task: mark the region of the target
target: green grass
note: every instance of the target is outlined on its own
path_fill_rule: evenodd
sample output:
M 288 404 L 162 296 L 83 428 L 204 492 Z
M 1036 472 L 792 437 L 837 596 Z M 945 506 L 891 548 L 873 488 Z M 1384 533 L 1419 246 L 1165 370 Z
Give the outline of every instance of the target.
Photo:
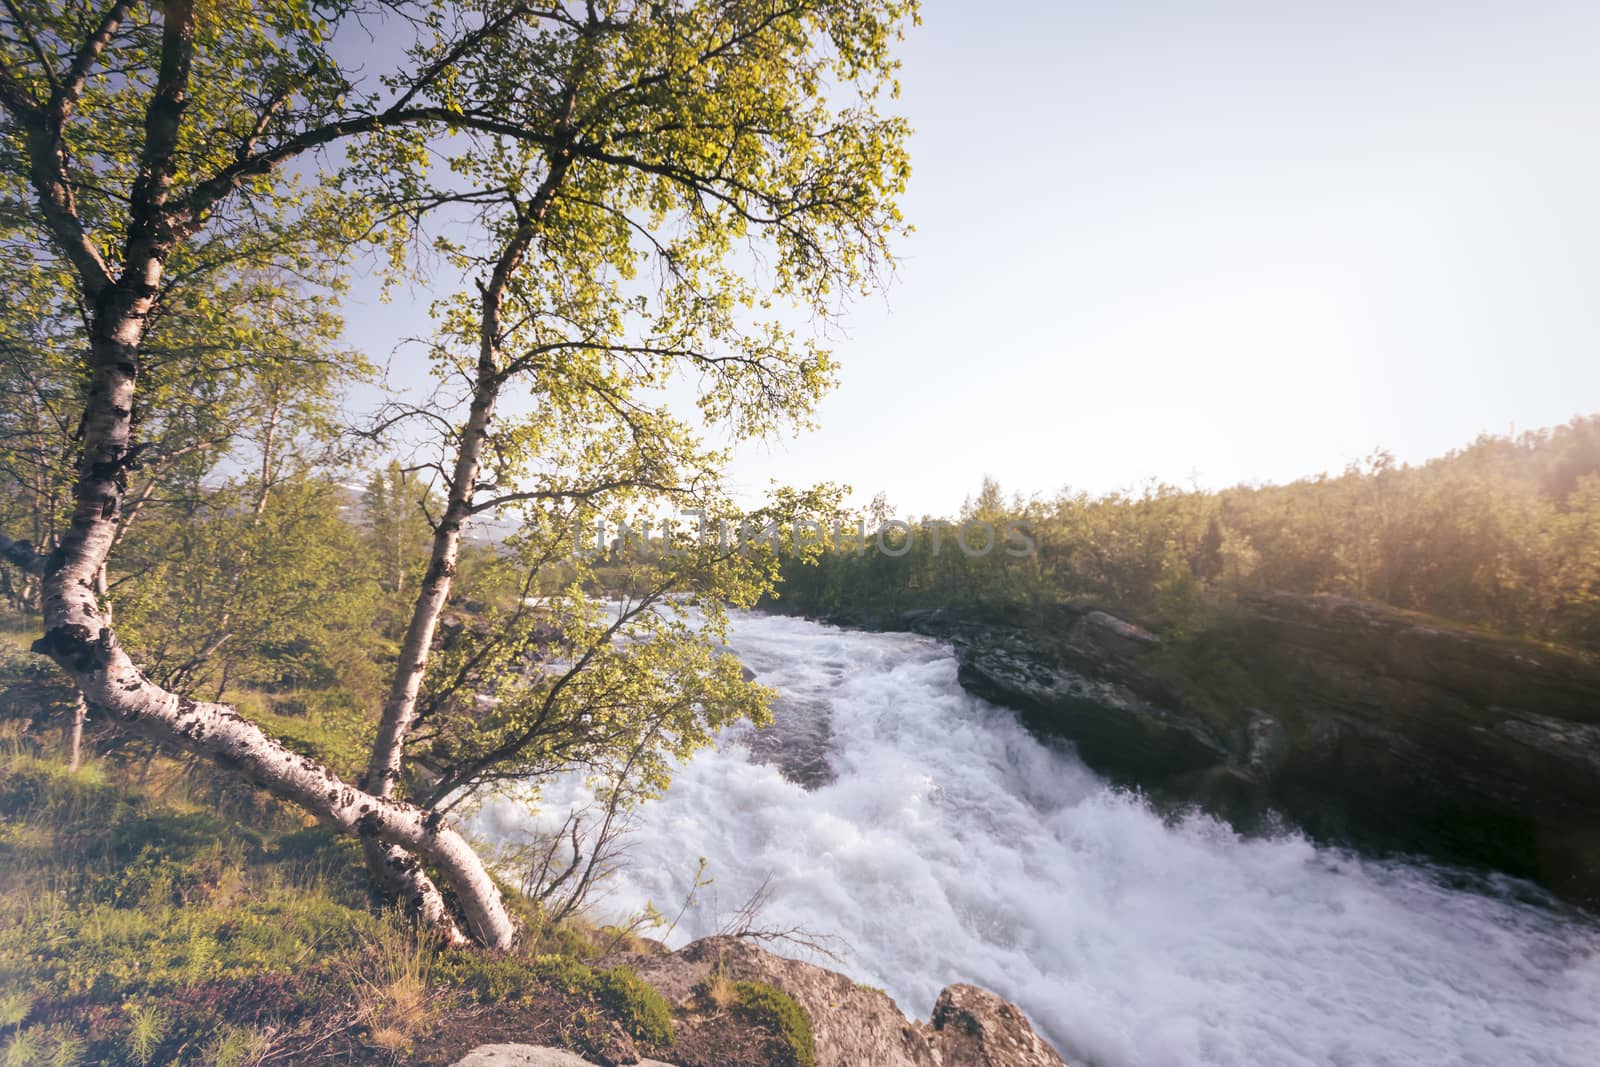
M 250 986 L 278 991 L 261 1000 L 288 1014 L 311 1011 L 339 980 L 330 961 L 358 952 L 385 921 L 370 906 L 354 848 L 283 813 L 262 812 L 249 797 L 217 797 L 215 786 L 175 765 L 146 766 L 153 784 L 138 786 L 94 763 L 74 773 L 47 759 L 15 751 L 0 757 L 0 989 L 0 1020 L 12 1026 L 9 1055 L 47 1063 L 81 1045 L 92 1058 L 107 1062 L 175 1062 L 179 1047 L 193 1051 L 183 1062 L 203 1062 L 200 1052 L 210 1042 L 215 1059 L 238 1062 L 246 1039 L 221 1035 L 236 990 Z M 60 1033 L 18 1025 L 41 1016 Z
M 542 989 L 552 988 L 571 995 L 591 997 L 605 1008 L 633 1037 L 655 1047 L 670 1047 L 675 1041 L 672 1006 L 662 996 L 625 965 L 599 970 L 572 956 L 546 953 L 531 957 L 499 957 L 466 950 L 447 953 L 441 963 L 441 971 L 455 985 L 472 993 L 481 1004 L 500 1004 L 536 997 Z
M 596 969 L 583 961 L 601 955 L 601 933 L 578 922 L 543 925 L 519 898 L 510 900 L 528 930 L 523 950 L 511 955 L 441 948 L 390 913 L 374 908 L 358 846 L 202 766 L 170 760 L 136 746 L 70 773 L 14 720 L 0 725 L 0 1067 L 13 1063 L 252 1064 L 269 1050 L 263 1027 L 308 1032 L 344 1014 L 369 1047 L 399 1054 L 449 1006 L 470 999 L 486 1004 L 534 1000 L 553 990 L 586 999 L 642 1042 L 658 1048 L 673 1044 L 672 1007 L 628 968 Z
M 613 1019 L 643 1044 L 662 1049 L 674 1042 L 673 1008 L 631 969 L 590 966 L 618 939 L 577 919 L 547 924 L 525 898 L 502 886 L 525 931 L 522 946 L 511 954 L 442 947 L 375 903 L 358 845 L 202 761 L 166 756 L 145 742 L 101 734 L 79 770 L 66 770 L 62 724 L 73 694 L 49 666 L 0 629 L 0 969 L 0 1064 L 169 1064 L 187 1067 L 247 1067 L 262 1061 L 295 1063 L 296 1040 L 354 1049 L 374 1063 L 401 1059 L 453 1010 L 555 997 L 592 1017 Z M 364 744 L 344 708 L 331 708 L 315 693 L 289 700 L 253 693 L 247 711 L 294 747 L 345 767 Z

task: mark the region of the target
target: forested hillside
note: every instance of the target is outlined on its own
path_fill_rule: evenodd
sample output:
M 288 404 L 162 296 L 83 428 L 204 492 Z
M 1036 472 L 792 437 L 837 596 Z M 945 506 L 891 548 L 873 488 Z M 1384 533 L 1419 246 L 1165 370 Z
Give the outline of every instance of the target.
M 1510 436 L 1485 436 L 1443 457 L 1418 465 L 1404 465 L 1382 450 L 1341 473 L 1276 485 L 1197 492 L 1163 484 L 1096 497 L 1066 489 L 1053 498 L 1009 499 L 989 480 L 953 521 L 925 519 L 911 528 L 883 527 L 884 552 L 844 544 L 812 566 L 792 562 L 785 568 L 784 604 L 796 610 L 869 614 L 925 606 L 1000 605 L 1035 606 L 1062 600 L 1088 601 L 1178 631 L 1196 627 L 1240 593 L 1271 590 L 1345 595 L 1527 637 L 1593 649 L 1600 647 L 1600 416 L 1588 416 L 1558 427 Z M 984 521 L 1001 531 L 1009 521 L 1037 547 L 1033 553 L 1019 551 L 1020 540 L 983 553 L 984 537 L 972 535 L 964 552 L 949 525 Z

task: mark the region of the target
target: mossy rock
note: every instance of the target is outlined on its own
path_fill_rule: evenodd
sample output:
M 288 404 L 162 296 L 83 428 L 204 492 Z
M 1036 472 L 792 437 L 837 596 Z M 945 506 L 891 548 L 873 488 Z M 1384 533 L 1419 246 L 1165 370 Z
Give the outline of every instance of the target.
M 666 1047 L 673 1044 L 675 1037 L 672 1019 L 672 1008 L 663 996 L 643 980 L 630 967 L 618 966 L 599 973 L 595 976 L 594 991 L 598 1000 L 614 1013 L 633 1037 L 656 1047 Z
M 772 985 L 758 982 L 735 982 L 734 987 L 738 1000 L 740 1012 L 752 1021 L 775 1029 L 783 1038 L 791 1055 L 794 1067 L 815 1067 L 815 1049 L 810 1017 L 805 1008 L 792 997 Z

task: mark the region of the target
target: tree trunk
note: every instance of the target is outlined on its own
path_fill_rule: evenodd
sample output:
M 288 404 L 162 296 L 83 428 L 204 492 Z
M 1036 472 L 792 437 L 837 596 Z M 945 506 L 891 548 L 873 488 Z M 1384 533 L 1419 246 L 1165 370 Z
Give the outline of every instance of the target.
M 463 526 L 472 515 L 485 442 L 503 380 L 497 362 L 503 302 L 508 283 L 522 262 L 567 167 L 564 161 L 552 167 L 529 210 L 503 248 L 487 284 L 482 285 L 478 359 L 468 420 L 462 432 L 451 479 L 446 510 L 435 530 L 428 565 L 401 648 L 398 666 L 385 706 L 364 781 L 365 787 L 382 796 L 392 795 L 403 761 L 405 742 L 415 718 L 417 703 L 438 621 L 448 598 L 455 574 Z
M 417 704 L 439 618 L 448 600 L 456 570 L 462 530 L 471 513 L 472 499 L 481 467 L 482 453 L 499 388 L 490 350 L 487 369 L 481 359 L 469 415 L 456 459 L 446 509 L 435 529 L 430 550 L 429 563 L 408 624 L 363 783 L 366 788 L 381 796 L 393 795 L 403 761 L 405 742 L 416 714 Z
M 306 808 L 339 829 L 420 856 L 435 864 L 454 891 L 475 937 L 489 946 L 510 946 L 517 931 L 486 868 L 464 839 L 445 824 L 442 814 L 355 789 L 317 762 L 290 751 L 224 704 L 196 702 L 157 685 L 144 675 L 120 646 L 100 594 L 101 572 L 116 541 L 133 453 L 131 435 L 140 344 L 161 290 L 165 259 L 182 236 L 177 228 L 198 222 L 169 204 L 189 94 L 197 26 L 195 0 L 170 0 L 159 5 L 160 54 L 144 116 L 142 142 L 129 195 L 127 222 L 117 267 L 89 237 L 77 213 L 62 127 L 83 85 L 62 87 L 51 77 L 52 96 L 43 106 L 7 89 L 7 123 L 22 133 L 31 183 L 45 224 L 79 277 L 89 320 L 88 387 L 77 437 L 82 441 L 69 528 L 47 557 L 34 548 L 45 541 L 37 530 L 31 544 L 0 535 L 0 556 L 39 579 L 45 630 L 34 650 L 51 657 L 77 685 L 82 699 L 135 733 L 194 752 Z M 411 881 L 433 895 L 415 902 L 421 914 L 455 929 L 438 889 L 424 875 Z M 96 58 L 127 11 L 118 4 L 78 55 L 79 64 Z M 416 861 L 405 855 L 397 861 L 416 869 Z
M 389 857 L 402 871 L 411 871 L 412 905 L 419 914 L 459 940 L 441 895 L 413 857 L 422 857 L 435 865 L 455 894 L 475 939 L 494 948 L 512 945 L 517 929 L 479 856 L 438 814 L 343 783 L 330 769 L 283 746 L 225 704 L 197 702 L 156 685 L 139 670 L 121 646 L 97 595 L 99 573 L 115 537 L 124 489 L 141 329 L 158 290 L 162 256 L 151 254 L 137 272 L 131 268 L 97 300 L 89 355 L 91 375 L 83 421 L 83 447 L 70 530 L 42 567 L 46 632 L 34 649 L 50 657 L 76 682 L 85 699 L 131 732 L 197 753 L 311 812 L 339 830 L 404 851 Z M 16 543 L 3 538 L 0 550 L 14 560 L 23 555 Z
M 69 738 L 69 752 L 68 771 L 77 771 L 81 764 L 81 753 L 83 730 L 87 712 L 87 703 L 80 690 L 75 704 Z
M 436 629 L 453 584 L 463 528 L 470 517 L 488 431 L 502 382 L 496 365 L 495 348 L 505 285 L 532 239 L 532 226 L 523 226 L 503 252 L 488 286 L 483 288 L 480 348 L 472 401 L 453 470 L 446 509 L 433 534 L 429 563 L 404 637 L 395 674 L 384 707 L 363 784 L 379 797 L 393 797 L 403 764 L 405 744 L 412 727 Z M 422 902 L 420 910 L 439 910 L 444 905 L 419 865 L 398 846 L 366 838 L 362 847 L 369 870 L 391 896 Z
M 252 514 L 257 521 L 263 515 L 268 504 L 273 478 L 274 445 L 281 412 L 280 404 L 275 399 L 271 404 L 261 446 L 260 485 Z

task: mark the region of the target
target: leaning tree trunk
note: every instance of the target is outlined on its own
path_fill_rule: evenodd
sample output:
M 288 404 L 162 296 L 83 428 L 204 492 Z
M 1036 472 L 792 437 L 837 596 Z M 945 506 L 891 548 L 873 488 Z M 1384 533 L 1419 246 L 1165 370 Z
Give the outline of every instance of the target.
M 69 751 L 68 771 L 77 771 L 81 764 L 83 730 L 87 713 L 87 702 L 80 691 L 75 701 L 70 728 L 68 747 Z
M 130 456 L 130 432 L 142 328 L 158 290 L 162 257 L 153 250 L 142 258 L 142 269 L 128 271 L 99 295 L 93 318 L 89 357 L 91 376 L 82 425 L 83 446 L 70 529 L 49 558 L 33 556 L 29 547 L 0 536 L 0 553 L 42 576 L 45 633 L 34 649 L 50 657 L 70 676 L 89 703 L 131 732 L 199 754 L 311 812 L 339 830 L 400 850 L 389 859 L 407 874 L 413 905 L 423 917 L 459 938 L 441 895 L 413 857 L 433 863 L 456 897 L 474 938 L 491 947 L 507 947 L 515 940 L 517 929 L 481 859 L 440 814 L 354 787 L 316 761 L 288 749 L 225 704 L 195 701 L 157 685 L 142 673 L 122 647 L 97 594 L 99 573 L 115 537 Z
M 198 702 L 157 685 L 137 667 L 121 645 L 99 594 L 98 579 L 117 537 L 129 472 L 139 458 L 130 437 L 143 334 L 161 290 L 165 262 L 175 246 L 202 223 L 203 211 L 170 203 L 195 51 L 196 12 L 193 0 L 159 3 L 160 55 L 144 117 L 143 139 L 129 196 L 126 233 L 117 265 L 89 237 L 77 212 L 63 126 L 84 88 L 84 72 L 108 45 L 127 13 L 127 5 L 115 5 L 75 59 L 76 76 L 53 84 L 51 97 L 42 104 L 6 86 L 6 116 L 23 137 L 27 169 L 43 221 L 82 284 L 82 298 L 89 309 L 88 388 L 78 435 L 82 444 L 69 529 L 47 556 L 0 533 L 0 557 L 39 577 L 45 633 L 33 647 L 59 664 L 91 706 L 128 731 L 196 753 L 310 812 L 342 831 L 397 849 L 392 861 L 409 871 L 419 913 L 459 936 L 442 896 L 414 857 L 431 862 L 455 896 L 474 937 L 492 947 L 510 946 L 518 931 L 482 861 L 441 814 L 363 790 L 339 779 L 328 767 L 286 748 L 225 704 Z
M 406 741 L 416 720 L 418 703 L 437 626 L 452 589 L 463 530 L 472 513 L 489 429 L 504 378 L 496 360 L 506 288 L 531 244 L 569 165 L 565 158 L 558 158 L 501 252 L 488 282 L 482 286 L 478 360 L 468 418 L 460 436 L 445 512 L 435 528 L 428 566 L 410 618 L 363 782 L 364 787 L 380 797 L 393 797 L 403 767 Z M 368 868 L 388 892 L 402 898 L 427 898 L 420 867 L 398 845 L 367 839 L 363 847 Z
M 472 516 L 489 428 L 504 380 L 497 358 L 506 290 L 531 245 L 569 165 L 566 158 L 558 155 L 529 206 L 519 212 L 519 223 L 502 248 L 488 282 L 482 285 L 478 340 L 479 351 L 468 418 L 460 436 L 450 483 L 446 510 L 435 528 L 428 567 L 402 644 L 399 661 L 384 708 L 364 782 L 365 787 L 382 796 L 392 795 L 402 767 L 405 743 L 416 717 L 418 702 L 438 622 L 450 594 L 456 570 L 463 527 Z

